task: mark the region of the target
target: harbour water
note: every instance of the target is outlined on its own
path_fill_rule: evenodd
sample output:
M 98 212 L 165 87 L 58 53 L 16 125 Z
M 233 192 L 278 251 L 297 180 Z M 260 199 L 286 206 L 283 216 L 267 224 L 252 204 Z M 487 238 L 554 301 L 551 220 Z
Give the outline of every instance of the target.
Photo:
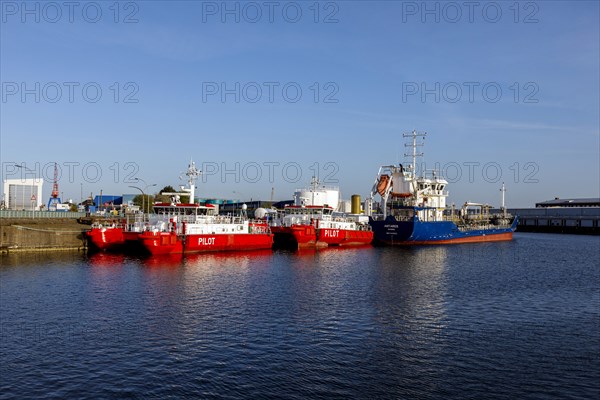
M 107 254 L 13 254 L 1 257 L 0 282 L 0 398 L 174 398 L 410 398 L 415 399 L 468 398 L 600 398 L 600 237 L 586 236 L 516 233 L 512 242 L 400 248 L 328 249 L 296 253 L 288 251 L 204 254 L 189 256 L 133 258 Z

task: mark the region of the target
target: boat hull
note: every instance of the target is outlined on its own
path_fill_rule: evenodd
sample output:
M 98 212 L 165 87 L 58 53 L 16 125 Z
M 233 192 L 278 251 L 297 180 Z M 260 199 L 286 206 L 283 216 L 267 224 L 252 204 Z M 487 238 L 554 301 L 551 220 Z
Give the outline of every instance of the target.
M 145 232 L 139 236 L 139 239 L 146 250 L 152 254 L 198 253 L 203 252 L 226 251 L 241 251 L 252 250 L 271 249 L 273 242 L 273 235 L 268 233 L 260 234 L 194 234 L 179 236 L 175 233 L 161 232 Z
M 370 220 L 370 224 L 374 233 L 374 243 L 382 245 L 394 245 L 403 246 L 410 245 L 453 244 L 483 242 L 506 241 L 512 240 L 513 233 L 516 229 L 517 219 L 515 219 L 510 227 L 504 227 L 480 229 L 476 229 L 465 231 L 461 231 L 454 223 L 449 221 L 431 222 L 422 222 L 417 219 L 406 221 L 399 221 L 389 215 L 385 220 L 380 221 Z
M 103 251 L 114 250 L 122 247 L 125 243 L 125 236 L 122 228 L 107 228 L 93 228 L 85 233 L 91 248 Z
M 295 249 L 300 248 L 305 248 L 324 247 L 328 245 L 322 242 L 318 244 L 316 229 L 311 225 L 293 225 L 289 227 L 270 227 L 274 235 L 274 246 L 280 248 L 291 248 Z
M 271 229 L 275 236 L 275 246 L 286 248 L 315 248 L 331 246 L 357 246 L 369 244 L 373 241 L 373 232 L 365 230 L 353 230 L 320 228 L 316 228 L 311 225 L 293 225 L 289 227 L 272 227 Z
M 373 241 L 373 232 L 368 230 L 355 230 L 333 229 L 317 229 L 318 242 L 325 242 L 328 246 L 357 246 L 369 244 Z
M 122 228 L 92 228 L 91 230 L 86 232 L 86 235 L 90 249 L 103 251 L 116 252 L 138 252 L 140 248 L 138 239 L 140 234 L 139 232 L 124 231 Z

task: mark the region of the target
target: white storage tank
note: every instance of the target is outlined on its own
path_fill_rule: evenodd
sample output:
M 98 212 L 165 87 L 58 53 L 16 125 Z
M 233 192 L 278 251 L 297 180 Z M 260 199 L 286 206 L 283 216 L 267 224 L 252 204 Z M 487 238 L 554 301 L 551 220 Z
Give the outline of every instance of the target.
M 339 195 L 339 191 L 334 189 L 326 189 L 318 188 L 316 189 L 303 189 L 297 190 L 294 194 L 294 204 L 300 206 L 307 206 L 311 205 L 318 206 L 328 205 L 336 209 L 340 201 Z

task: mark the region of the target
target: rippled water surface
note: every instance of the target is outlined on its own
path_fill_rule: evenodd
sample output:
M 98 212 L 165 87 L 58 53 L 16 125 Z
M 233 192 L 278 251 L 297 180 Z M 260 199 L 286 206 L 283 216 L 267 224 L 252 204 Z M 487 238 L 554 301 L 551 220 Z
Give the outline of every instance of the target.
M 535 234 L 516 234 L 514 242 L 433 247 L 336 249 L 300 253 L 282 252 L 223 253 L 177 257 L 131 258 L 117 255 L 39 254 L 2 256 L 0 272 L 0 398 L 175 398 L 415 398 L 600 398 L 600 237 Z

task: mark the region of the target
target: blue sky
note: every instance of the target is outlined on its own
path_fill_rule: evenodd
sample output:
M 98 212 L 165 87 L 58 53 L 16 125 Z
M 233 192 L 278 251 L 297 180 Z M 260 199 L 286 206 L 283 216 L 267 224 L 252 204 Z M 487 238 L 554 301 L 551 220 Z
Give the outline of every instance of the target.
M 600 197 L 600 83 L 599 2 L 591 1 L 494 2 L 481 2 L 471 11 L 461 2 L 344 1 L 332 2 L 223 2 L 177 1 L 97 2 L 77 2 L 72 11 L 61 3 L 1 2 L 0 67 L 2 94 L 0 101 L 0 151 L 3 179 L 20 177 L 12 163 L 21 163 L 51 179 L 54 161 L 61 167 L 60 189 L 65 197 L 79 200 L 80 192 L 133 193 L 136 177 L 150 184 L 177 186 L 190 157 L 208 172 L 197 191 L 201 197 L 270 198 L 273 187 L 277 199 L 290 198 L 295 187 L 306 185 L 317 169 L 321 179 L 340 186 L 344 197 L 369 194 L 378 166 L 404 161 L 402 133 L 415 129 L 428 132 L 424 161 L 428 169 L 438 165 L 451 179 L 450 202 L 483 201 L 498 205 L 501 183 L 506 181 L 508 206 L 525 207 L 553 197 Z M 49 195 L 52 184 L 48 183 L 43 191 Z

